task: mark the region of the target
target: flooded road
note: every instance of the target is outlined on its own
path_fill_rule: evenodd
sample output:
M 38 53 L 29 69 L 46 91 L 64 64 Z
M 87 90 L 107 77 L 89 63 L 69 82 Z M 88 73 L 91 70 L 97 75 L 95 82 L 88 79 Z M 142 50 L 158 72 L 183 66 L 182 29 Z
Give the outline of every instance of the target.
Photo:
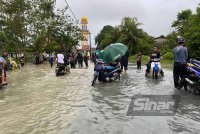
M 4 90 L 0 90 L 0 134 L 82 134 L 164 134 L 198 134 L 200 131 L 200 96 L 183 91 L 176 91 L 173 87 L 172 71 L 165 69 L 165 77 L 162 79 L 157 81 L 145 78 L 144 75 L 144 68 L 140 71 L 136 70 L 136 66 L 131 65 L 127 74 L 122 74 L 121 81 L 103 84 L 96 84 L 95 87 L 91 87 L 91 83 L 93 72 L 93 65 L 90 65 L 90 69 L 77 69 L 71 70 L 71 74 L 61 77 L 55 77 L 54 68 L 50 68 L 49 65 L 43 65 L 37 66 L 30 64 L 17 71 L 9 72 L 9 86 Z M 186 109 L 188 112 L 176 113 L 175 116 L 141 116 L 136 117 L 126 116 L 131 97 L 136 94 L 151 95 L 171 95 L 176 94 L 181 96 L 178 109 Z

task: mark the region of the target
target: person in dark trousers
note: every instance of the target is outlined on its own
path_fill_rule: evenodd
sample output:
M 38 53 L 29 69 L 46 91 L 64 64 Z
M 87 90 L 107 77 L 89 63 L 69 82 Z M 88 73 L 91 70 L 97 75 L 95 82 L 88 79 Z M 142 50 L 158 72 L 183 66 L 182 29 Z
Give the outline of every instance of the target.
M 65 56 L 64 63 L 65 61 L 66 72 L 69 73 L 70 73 L 70 66 L 69 68 L 70 63 L 69 60 L 70 62 L 69 55 L 70 54 L 66 54 Z
M 71 68 L 75 69 L 76 68 L 75 59 L 75 55 L 72 53 L 71 52 L 69 59 L 70 64 Z
M 87 69 L 88 67 L 88 61 L 89 57 L 87 51 L 84 56 L 84 61 L 85 63 Z
M 141 69 L 142 56 L 141 51 L 138 51 L 137 58 L 137 69 Z
M 187 89 L 185 79 L 185 77 L 187 73 L 187 68 L 186 66 L 189 55 L 188 57 L 188 50 L 186 46 L 185 48 L 184 42 L 185 44 L 185 39 L 182 37 L 178 37 L 177 39 L 178 45 L 175 49 L 174 47 L 173 53 L 174 57 L 174 65 L 173 72 L 174 80 L 174 84 L 175 88 L 180 89 L 184 86 L 185 88 L 186 91 Z
M 49 62 L 51 67 L 53 67 L 54 58 L 52 53 L 51 55 L 50 53 Z
M 78 53 L 77 57 L 79 68 L 82 68 L 83 66 L 83 57 L 81 53 Z
M 37 51 L 34 55 L 35 61 L 36 66 L 37 65 L 40 64 L 40 57 L 38 52 Z
M 92 58 L 91 56 L 92 61 L 94 64 L 95 66 L 96 62 L 96 54 L 94 53 L 92 53 Z
M 121 64 L 121 70 L 123 71 L 124 69 L 125 72 L 125 74 L 128 69 L 128 64 L 129 52 L 127 51 L 124 56 L 123 55 L 120 62 Z
M 19 60 L 22 67 L 24 66 L 25 62 L 25 57 L 23 55 Z

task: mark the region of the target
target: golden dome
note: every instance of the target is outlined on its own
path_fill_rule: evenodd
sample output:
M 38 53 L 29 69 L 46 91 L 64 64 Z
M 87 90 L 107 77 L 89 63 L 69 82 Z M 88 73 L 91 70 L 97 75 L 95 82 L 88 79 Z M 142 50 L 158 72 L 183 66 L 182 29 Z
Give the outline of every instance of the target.
M 81 23 L 83 24 L 87 24 L 88 22 L 88 20 L 86 16 L 83 16 L 81 19 Z

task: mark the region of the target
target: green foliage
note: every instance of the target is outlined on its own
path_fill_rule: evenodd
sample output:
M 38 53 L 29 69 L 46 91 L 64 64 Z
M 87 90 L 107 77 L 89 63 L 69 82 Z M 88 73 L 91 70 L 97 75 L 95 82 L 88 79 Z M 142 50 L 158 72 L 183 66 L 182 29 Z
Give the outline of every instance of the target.
M 113 32 L 114 32 L 115 29 L 113 29 L 115 28 L 109 25 L 105 26 L 104 26 L 100 33 L 95 37 L 95 43 L 102 48 L 104 48 L 110 44 L 115 42 L 113 40 L 112 42 L 112 37 L 111 37 Z
M 137 59 L 137 55 L 133 55 L 129 57 L 129 62 L 134 63 L 136 63 Z M 142 55 L 142 64 L 147 64 L 148 60 L 148 56 L 146 55 Z
M 50 52 L 55 50 L 61 48 L 67 51 L 71 49 L 73 46 L 77 45 L 80 38 L 80 30 L 77 25 L 77 24 L 73 22 L 71 18 L 67 13 L 68 8 L 60 9 L 56 10 L 55 5 L 55 0 L 42 1 L 40 0 L 15 0 L 9 1 L 5 0 L 1 0 L 0 5 L 0 31 L 1 39 L 0 37 L 1 49 L 5 49 L 12 52 L 25 52 L 29 50 L 43 52 L 41 51 L 46 51 Z
M 194 15 L 191 11 L 192 10 L 186 10 L 179 13 L 178 14 L 176 22 L 175 20 L 172 26 L 177 30 L 176 34 L 185 37 L 186 41 L 186 45 L 189 49 L 191 56 L 195 58 L 198 57 L 198 53 L 200 50 L 200 7 L 197 7 L 196 12 Z
M 138 27 L 142 24 L 138 22 L 136 18 L 124 17 L 120 25 L 115 27 L 109 26 L 105 26 L 101 31 L 96 37 L 95 40 L 97 45 L 101 47 L 102 49 L 111 44 L 112 43 L 120 42 L 128 46 L 129 48 L 130 53 L 133 54 L 137 53 L 137 51 L 141 49 L 142 53 L 147 54 L 149 53 L 149 49 L 153 46 L 154 41 L 155 40 L 151 37 L 141 29 Z
M 172 49 L 177 46 L 177 33 L 173 32 L 169 34 L 168 34 L 166 38 L 165 47 L 164 45 L 165 49 Z
M 173 60 L 173 53 L 172 52 L 168 52 L 162 56 L 164 60 Z
M 186 25 L 187 27 L 189 23 L 189 19 L 192 14 L 192 11 L 189 9 L 183 11 L 179 13 L 178 12 L 177 19 L 177 20 L 173 22 L 172 27 L 176 28 L 176 30 L 180 32 L 182 35 L 184 32 L 185 27 L 186 29 Z

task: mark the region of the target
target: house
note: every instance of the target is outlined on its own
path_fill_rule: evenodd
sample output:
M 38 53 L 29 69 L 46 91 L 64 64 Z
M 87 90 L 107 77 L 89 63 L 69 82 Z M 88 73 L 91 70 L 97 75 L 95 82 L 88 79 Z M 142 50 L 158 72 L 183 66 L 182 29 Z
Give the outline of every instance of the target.
M 165 43 L 167 40 L 165 36 L 163 35 L 161 35 L 161 36 L 154 39 L 155 43 L 156 46 L 160 48 L 161 47 L 164 45 L 165 45 Z

